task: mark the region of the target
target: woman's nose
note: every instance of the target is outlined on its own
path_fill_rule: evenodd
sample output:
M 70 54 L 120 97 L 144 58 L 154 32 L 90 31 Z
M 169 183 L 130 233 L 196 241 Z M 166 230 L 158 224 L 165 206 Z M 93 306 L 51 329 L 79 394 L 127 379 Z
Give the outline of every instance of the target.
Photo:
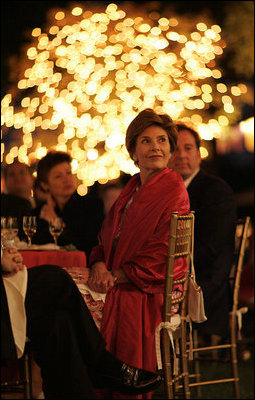
M 158 143 L 159 142 L 154 141 L 156 142 L 151 142 L 151 148 L 154 150 L 158 150 L 160 147 Z

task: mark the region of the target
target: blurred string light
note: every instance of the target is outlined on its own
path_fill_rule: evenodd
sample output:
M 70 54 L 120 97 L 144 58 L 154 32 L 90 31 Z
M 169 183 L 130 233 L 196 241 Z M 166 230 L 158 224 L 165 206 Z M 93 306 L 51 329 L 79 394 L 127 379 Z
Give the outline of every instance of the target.
M 17 134 L 10 150 L 1 145 L 2 162 L 11 163 L 16 158 L 31 165 L 44 156 L 49 148 L 71 152 L 73 159 L 72 168 L 80 183 L 78 190 L 80 194 L 87 194 L 87 188 L 96 182 L 103 183 L 119 177 L 121 171 L 132 175 L 139 171 L 130 158 L 124 145 L 127 126 L 140 111 L 149 106 L 157 112 L 169 114 L 173 119 L 181 119 L 196 125 L 202 139 L 207 140 L 220 137 L 222 131 L 235 121 L 238 104 L 237 98 L 247 91 L 245 84 L 227 85 L 222 81 L 222 72 L 216 65 L 216 58 L 221 55 L 226 44 L 222 39 L 220 26 L 203 22 L 184 24 L 175 17 L 165 18 L 154 12 L 146 13 L 146 10 L 129 9 L 128 13 L 111 2 L 103 12 L 92 12 L 79 5 L 67 10 L 52 11 L 49 17 L 48 33 L 42 33 L 41 28 L 33 28 L 31 42 L 19 66 L 20 72 L 17 87 L 2 99 L 2 135 L 14 130 Z M 207 157 L 208 153 L 205 148 L 202 157 Z
M 240 128 L 241 133 L 242 132 L 244 136 L 244 141 L 245 147 L 250 153 L 254 152 L 254 116 L 243 121 L 239 124 Z

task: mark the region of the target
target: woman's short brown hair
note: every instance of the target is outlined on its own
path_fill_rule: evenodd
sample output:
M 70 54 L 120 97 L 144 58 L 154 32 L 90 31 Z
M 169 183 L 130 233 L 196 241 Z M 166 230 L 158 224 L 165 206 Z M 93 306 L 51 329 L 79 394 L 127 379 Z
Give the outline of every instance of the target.
M 46 156 L 45 156 L 38 162 L 37 171 L 37 178 L 39 182 L 43 182 L 48 183 L 48 177 L 51 169 L 57 165 L 66 162 L 70 164 L 72 160 L 71 156 L 68 153 L 60 151 L 55 151 L 53 150 L 48 152 Z
M 165 114 L 159 114 L 155 113 L 152 109 L 148 108 L 139 113 L 130 124 L 127 129 L 126 138 L 126 147 L 128 151 L 131 158 L 133 159 L 133 157 L 135 150 L 137 138 L 144 130 L 153 125 L 157 125 L 161 127 L 161 128 L 165 130 L 168 136 L 170 144 L 170 151 L 173 152 L 176 146 L 177 140 L 177 130 L 173 121 L 169 115 Z

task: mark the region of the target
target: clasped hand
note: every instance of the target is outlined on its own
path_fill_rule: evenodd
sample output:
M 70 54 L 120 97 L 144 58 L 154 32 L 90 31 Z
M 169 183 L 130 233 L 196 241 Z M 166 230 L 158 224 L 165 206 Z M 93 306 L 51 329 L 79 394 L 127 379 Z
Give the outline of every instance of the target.
M 89 276 L 87 284 L 89 288 L 97 292 L 101 293 L 105 293 L 111 288 L 114 286 L 114 278 L 110 271 L 108 271 L 104 262 L 96 262 L 92 267 Z
M 13 248 L 4 248 L 3 251 L 1 258 L 1 265 L 2 273 L 3 273 L 9 276 L 16 274 L 18 271 L 23 270 L 24 267 L 23 262 L 23 258 L 21 254 L 19 253 L 17 249 Z

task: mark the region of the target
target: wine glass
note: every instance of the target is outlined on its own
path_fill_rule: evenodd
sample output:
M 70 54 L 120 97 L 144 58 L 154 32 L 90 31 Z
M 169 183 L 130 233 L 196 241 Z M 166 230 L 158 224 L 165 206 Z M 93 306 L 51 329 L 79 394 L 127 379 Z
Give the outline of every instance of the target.
M 36 216 L 23 216 L 23 229 L 25 233 L 28 238 L 28 247 L 31 247 L 31 238 L 34 234 L 36 231 L 37 227 Z
M 11 247 L 15 247 L 14 243 L 18 232 L 18 222 L 16 217 L 1 217 L 1 242 L 2 248 Z
M 7 220 L 6 225 L 8 232 L 8 237 L 10 240 L 14 240 L 16 237 L 18 233 L 19 228 L 18 227 L 18 222 L 17 217 L 8 217 Z
M 63 231 L 64 224 L 62 218 L 58 217 L 51 217 L 49 223 L 49 230 L 54 239 L 55 244 L 57 245 L 57 240 L 59 236 L 60 236 Z
M 7 222 L 7 218 L 5 217 L 1 217 L 1 247 L 4 248 L 5 246 L 5 242 L 7 231 L 7 226 L 6 228 Z

